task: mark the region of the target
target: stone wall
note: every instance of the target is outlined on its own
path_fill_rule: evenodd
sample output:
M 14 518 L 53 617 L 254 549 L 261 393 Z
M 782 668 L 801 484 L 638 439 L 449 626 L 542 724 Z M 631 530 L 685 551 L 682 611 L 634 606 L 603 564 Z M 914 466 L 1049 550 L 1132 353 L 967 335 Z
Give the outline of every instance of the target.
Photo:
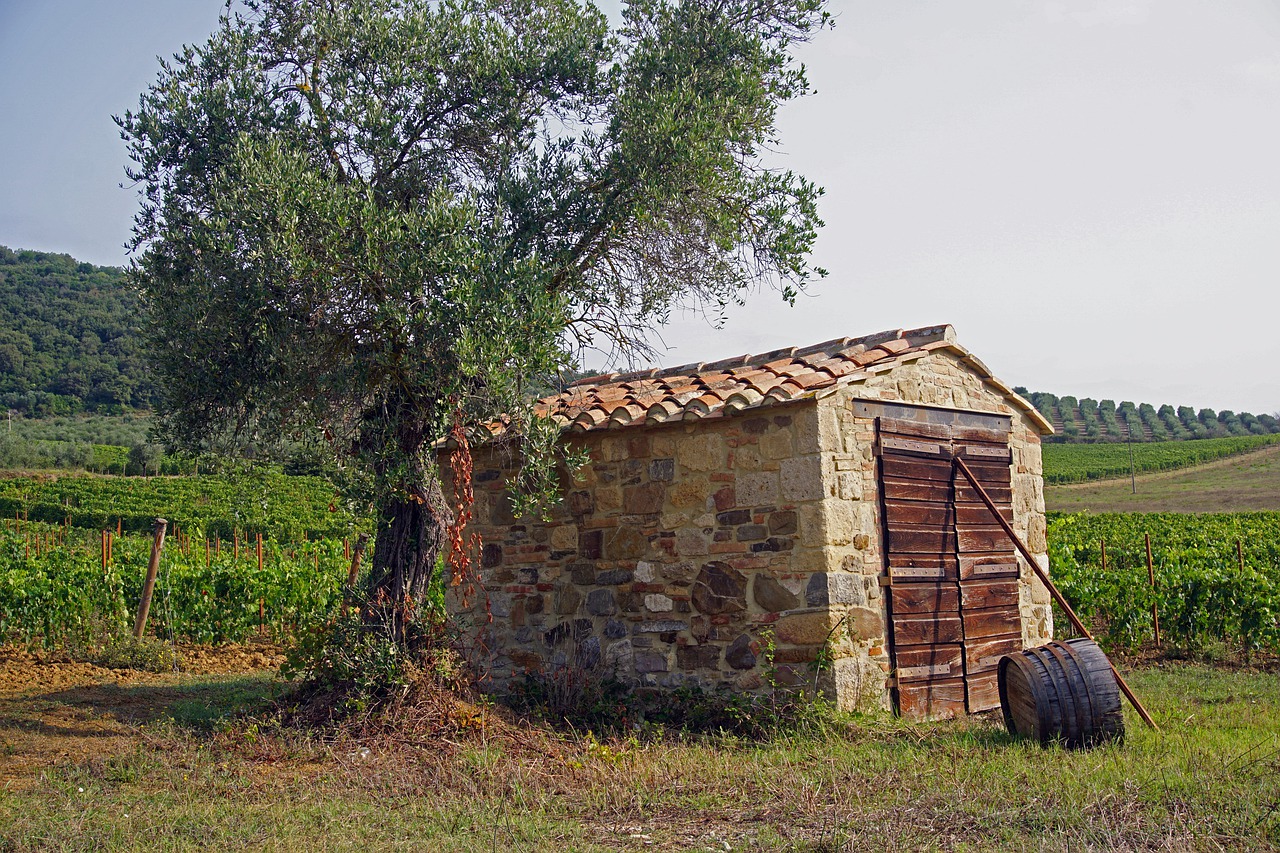
M 774 636 L 776 677 L 785 684 L 813 678 L 810 664 L 831 631 L 825 505 L 816 403 L 808 401 L 702 422 L 584 434 L 574 439 L 590 453 L 590 460 L 549 522 L 513 518 L 506 488 L 513 466 L 499 451 L 477 455 L 475 466 L 475 528 L 483 538 L 478 590 L 465 603 L 460 590 L 451 595 L 453 612 L 491 649 L 486 671 L 496 688 L 520 672 L 567 665 L 601 666 L 636 684 L 672 687 L 688 682 L 750 690 L 763 686 L 762 655 L 766 630 Z
M 880 576 L 883 572 L 872 421 L 854 417 L 850 403 L 859 397 L 1014 414 L 1014 499 L 1018 526 L 1038 554 L 1045 550 L 1039 440 L 1033 425 L 949 354 L 936 353 L 816 400 L 749 410 L 734 416 L 659 426 L 587 432 L 570 439 L 589 452 L 590 462 L 566 488 L 566 497 L 548 522 L 513 517 L 507 488 L 515 464 L 498 450 L 476 452 L 474 528 L 484 539 L 475 590 L 465 584 L 450 595 L 453 612 L 487 652 L 481 663 L 494 690 L 526 671 L 549 671 L 566 665 L 611 672 L 636 685 L 670 688 L 687 683 L 752 691 L 765 686 L 765 635 L 773 637 L 772 666 L 780 683 L 814 682 L 812 662 L 828 641 L 836 662 L 820 683 L 845 707 L 888 704 L 889 663 Z M 1023 571 L 1024 640 L 1037 644 L 1051 635 L 1047 594 Z

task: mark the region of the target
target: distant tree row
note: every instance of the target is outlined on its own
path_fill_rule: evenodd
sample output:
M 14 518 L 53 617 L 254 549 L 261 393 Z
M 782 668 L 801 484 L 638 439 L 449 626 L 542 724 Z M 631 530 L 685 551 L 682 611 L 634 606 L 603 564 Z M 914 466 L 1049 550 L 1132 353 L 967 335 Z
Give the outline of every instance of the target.
M 1158 408 L 1146 403 L 1138 405 L 1126 400 L 1117 405 L 1115 401 L 1054 395 L 1042 392 L 1026 392 L 1025 396 L 1045 418 L 1052 422 L 1058 431 L 1058 440 L 1069 442 L 1109 442 L 1126 440 L 1131 436 L 1134 441 L 1160 441 L 1217 438 L 1233 436 L 1280 434 L 1280 422 L 1273 416 L 1204 408 L 1197 410 L 1188 406 L 1163 405 Z
M 157 390 L 148 377 L 137 323 L 141 307 L 136 296 L 125 286 L 123 270 L 78 262 L 68 255 L 24 250 L 15 251 L 0 245 L 0 412 L 10 409 L 28 416 L 64 415 L 87 411 L 111 414 L 151 406 L 158 400 Z

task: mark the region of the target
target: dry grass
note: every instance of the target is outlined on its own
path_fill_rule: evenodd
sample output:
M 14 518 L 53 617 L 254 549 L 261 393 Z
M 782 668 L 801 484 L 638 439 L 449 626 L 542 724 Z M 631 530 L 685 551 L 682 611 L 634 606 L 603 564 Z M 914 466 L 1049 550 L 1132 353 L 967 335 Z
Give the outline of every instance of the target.
M 920 725 L 878 716 L 834 718 L 823 732 L 753 743 L 727 738 L 598 741 L 587 734 L 560 734 L 484 705 L 438 695 L 409 696 L 379 724 L 306 731 L 244 718 L 225 724 L 177 706 L 170 717 L 135 728 L 133 749 L 114 756 L 51 764 L 34 786 L 0 795 L 0 850 L 69 849 L 140 849 L 689 850 L 1261 849 L 1280 846 L 1280 687 L 1272 674 L 1167 664 L 1133 673 L 1132 681 L 1165 729 L 1149 733 L 1131 716 L 1128 742 L 1078 754 L 1013 742 L 993 718 Z

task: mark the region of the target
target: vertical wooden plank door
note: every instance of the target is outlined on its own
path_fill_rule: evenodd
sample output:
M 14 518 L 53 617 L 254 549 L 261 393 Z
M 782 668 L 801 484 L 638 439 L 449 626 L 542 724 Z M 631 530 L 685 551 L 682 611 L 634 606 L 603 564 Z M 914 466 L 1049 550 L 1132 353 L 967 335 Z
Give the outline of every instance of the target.
M 897 706 L 902 715 L 914 718 L 946 718 L 996 707 L 995 664 L 1001 655 L 1020 647 L 1017 568 L 1010 543 L 967 481 L 957 481 L 953 457 L 961 453 L 1007 519 L 1012 517 L 1008 433 L 981 427 L 882 417 L 877 420 L 891 649 Z
M 972 713 L 1000 707 L 997 679 L 998 660 L 1004 655 L 1020 650 L 1022 637 L 1019 605 L 1018 564 L 1013 544 L 959 468 L 953 471 L 961 606 L 964 628 L 966 700 L 968 712 Z M 1007 434 L 984 428 L 953 427 L 953 453 L 963 458 L 1006 521 L 1013 523 L 1011 455 Z
M 896 701 L 901 715 L 914 718 L 948 718 L 965 713 L 963 626 L 960 613 L 959 564 L 956 537 L 951 430 L 949 425 L 881 418 L 878 431 L 885 554 L 890 585 L 888 598 L 891 650 L 896 682 Z

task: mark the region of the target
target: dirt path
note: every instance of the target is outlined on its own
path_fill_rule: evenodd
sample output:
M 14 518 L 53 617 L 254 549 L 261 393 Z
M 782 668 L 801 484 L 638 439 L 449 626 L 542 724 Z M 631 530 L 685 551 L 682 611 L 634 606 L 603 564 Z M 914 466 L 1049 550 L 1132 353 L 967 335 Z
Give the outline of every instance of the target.
M 61 763 L 106 759 L 133 751 L 145 738 L 145 726 L 171 714 L 178 705 L 190 706 L 198 715 L 202 695 L 215 691 L 225 693 L 229 683 L 249 676 L 265 681 L 282 660 L 277 648 L 263 645 L 214 649 L 190 648 L 182 650 L 184 672 L 159 674 L 128 670 L 112 670 L 54 655 L 33 654 L 23 649 L 0 647 L 0 790 L 27 786 L 38 780 L 42 772 Z

